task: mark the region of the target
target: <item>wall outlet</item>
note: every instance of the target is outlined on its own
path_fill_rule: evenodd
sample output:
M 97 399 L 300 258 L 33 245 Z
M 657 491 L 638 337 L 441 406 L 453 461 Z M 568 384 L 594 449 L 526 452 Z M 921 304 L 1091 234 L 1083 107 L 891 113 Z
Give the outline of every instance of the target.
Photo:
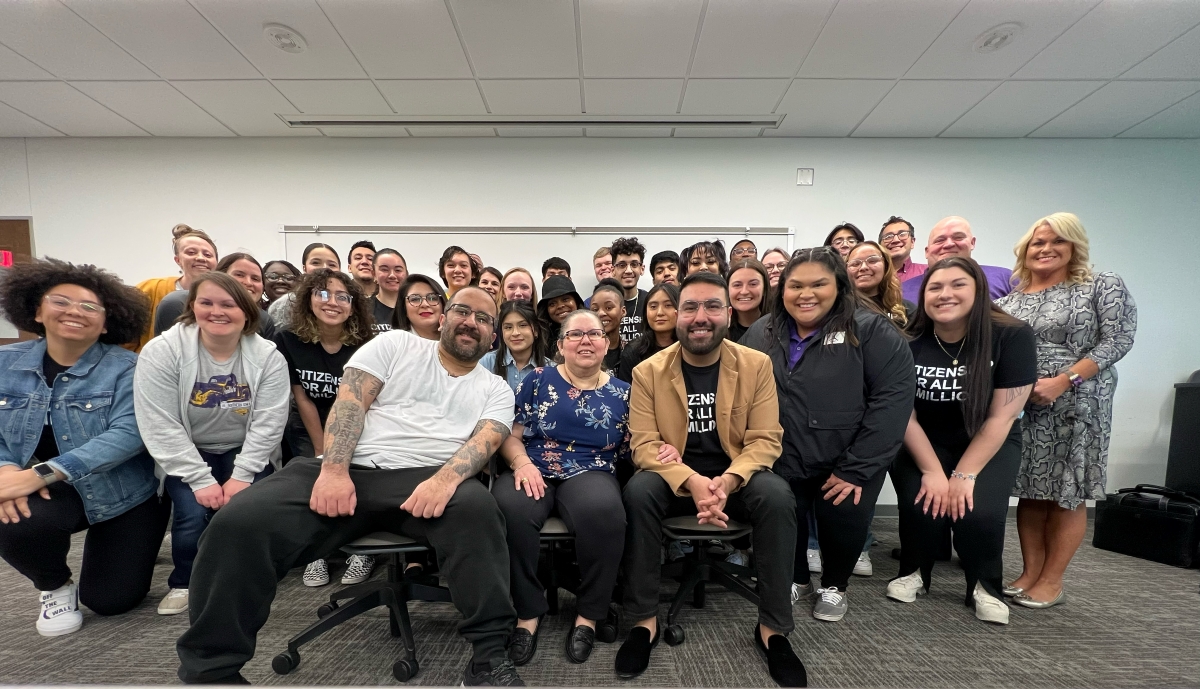
M 797 185 L 802 186 L 812 186 L 814 178 L 814 168 L 797 168 Z

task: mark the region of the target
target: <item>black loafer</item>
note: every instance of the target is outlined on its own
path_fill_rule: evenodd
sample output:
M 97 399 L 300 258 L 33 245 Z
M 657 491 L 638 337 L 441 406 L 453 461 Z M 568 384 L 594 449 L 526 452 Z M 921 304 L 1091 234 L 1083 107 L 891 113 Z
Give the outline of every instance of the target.
M 648 667 L 651 651 L 658 643 L 661 636 L 661 621 L 652 640 L 649 631 L 646 627 L 636 626 L 631 629 L 627 638 L 618 651 L 615 661 L 616 674 L 622 679 L 631 679 L 643 673 Z
M 763 644 L 757 623 L 753 630 L 756 648 L 765 656 L 770 676 L 782 687 L 807 687 L 807 675 L 805 666 L 792 649 L 789 642 L 785 636 L 776 633 L 768 638 L 769 646 Z
M 507 645 L 508 656 L 518 667 L 528 664 L 533 658 L 537 650 L 538 636 L 541 630 L 544 615 L 538 618 L 538 627 L 532 634 L 526 630 L 518 627 L 510 634 Z
M 596 634 L 594 629 L 585 625 L 578 625 L 568 635 L 566 641 L 566 656 L 572 663 L 581 664 L 588 660 L 595 644 Z

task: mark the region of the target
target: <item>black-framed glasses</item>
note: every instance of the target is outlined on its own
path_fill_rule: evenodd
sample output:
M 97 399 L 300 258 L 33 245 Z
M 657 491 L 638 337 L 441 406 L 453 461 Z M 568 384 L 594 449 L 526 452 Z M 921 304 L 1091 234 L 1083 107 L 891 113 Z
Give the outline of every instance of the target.
M 601 329 L 592 329 L 588 330 L 576 329 L 572 329 L 562 333 L 562 339 L 573 343 L 582 341 L 585 337 L 590 340 L 600 340 L 605 338 L 605 332 Z
M 757 249 L 754 247 L 736 247 L 731 250 L 730 254 L 731 258 L 737 258 L 745 256 L 756 257 L 757 255 Z
M 643 264 L 639 260 L 629 261 L 630 262 L 622 261 L 614 264 L 612 268 L 616 271 L 623 272 L 628 269 L 632 268 L 635 271 L 642 268 Z
M 856 246 L 860 241 L 854 237 L 840 237 L 832 240 L 831 245 L 836 247 L 847 246 Z
M 689 316 L 695 316 L 703 306 L 705 314 L 713 317 L 721 315 L 727 307 L 727 306 L 721 299 L 711 299 L 703 302 L 692 300 L 684 301 L 679 304 L 678 311 L 681 315 Z
M 913 232 L 906 230 L 884 234 L 880 238 L 882 242 L 888 242 L 896 239 L 905 240 L 912 239 L 914 236 Z
M 332 292 L 328 290 L 315 290 L 313 294 L 321 301 L 326 303 L 334 299 L 338 304 L 349 305 L 353 302 L 353 296 L 345 292 Z
M 271 281 L 295 282 L 298 277 L 289 273 L 285 273 L 269 272 L 264 275 L 264 279 Z
M 428 303 L 429 305 L 440 304 L 442 300 L 441 295 L 432 292 L 424 294 L 410 294 L 405 297 L 405 301 L 411 306 L 418 307 L 424 303 Z
M 56 310 L 62 311 L 66 311 L 73 305 L 78 305 L 81 312 L 88 316 L 98 316 L 106 311 L 105 307 L 95 302 L 87 301 L 76 301 L 61 295 L 53 294 L 48 294 L 44 296 L 44 301 Z
M 454 304 L 447 308 L 447 312 L 461 319 L 465 320 L 473 315 L 477 324 L 494 328 L 495 318 L 486 312 L 479 311 L 475 311 L 464 304 Z

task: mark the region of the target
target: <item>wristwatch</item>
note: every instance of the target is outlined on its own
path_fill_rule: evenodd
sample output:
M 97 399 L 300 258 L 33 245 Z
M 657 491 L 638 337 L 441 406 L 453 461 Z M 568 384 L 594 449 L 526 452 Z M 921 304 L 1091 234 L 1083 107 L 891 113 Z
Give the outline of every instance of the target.
M 1075 372 L 1067 369 L 1066 374 L 1072 387 L 1077 388 L 1082 385 L 1084 380 L 1082 376 Z
M 57 482 L 58 478 L 54 468 L 46 463 L 39 463 L 32 466 L 33 471 L 44 481 L 46 485 Z

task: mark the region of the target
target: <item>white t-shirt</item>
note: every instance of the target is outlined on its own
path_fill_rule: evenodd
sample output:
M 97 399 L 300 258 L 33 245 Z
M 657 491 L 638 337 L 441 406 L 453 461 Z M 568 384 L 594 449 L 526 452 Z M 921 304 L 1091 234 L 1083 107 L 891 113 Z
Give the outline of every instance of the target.
M 438 341 L 423 339 L 407 331 L 395 330 L 378 335 L 355 352 L 344 367 L 358 369 L 383 381 L 382 391 L 366 412 L 364 428 L 353 454 L 352 465 L 389 469 L 441 466 L 464 445 L 481 419 L 491 419 L 511 428 L 515 413 L 515 397 L 505 380 L 480 367 L 461 377 L 452 377 L 438 360 Z

